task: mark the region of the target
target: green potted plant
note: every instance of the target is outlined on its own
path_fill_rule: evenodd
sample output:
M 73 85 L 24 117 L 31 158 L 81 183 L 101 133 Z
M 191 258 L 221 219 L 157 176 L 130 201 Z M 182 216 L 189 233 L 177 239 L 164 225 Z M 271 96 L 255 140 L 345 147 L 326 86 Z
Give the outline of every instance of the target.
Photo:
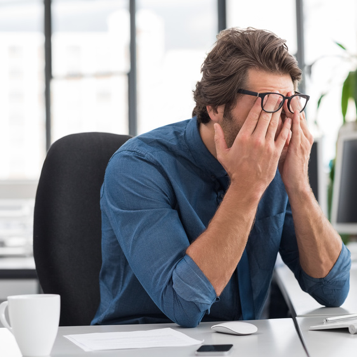
M 343 55 L 339 56 L 341 60 L 350 62 L 352 69 L 344 80 L 341 93 L 341 110 L 343 121 L 342 125 L 339 131 L 339 133 L 344 130 L 357 130 L 357 55 L 350 53 L 342 43 L 335 42 L 343 51 Z M 331 219 L 331 212 L 333 192 L 333 187 L 335 171 L 335 158 L 330 161 L 330 167 L 328 189 L 328 218 Z M 346 116 L 349 105 L 354 105 L 356 113 L 354 121 L 346 122 Z M 327 56 L 323 56 L 307 66 L 307 74 L 311 74 L 313 65 L 321 59 Z M 328 91 L 321 94 L 317 103 L 317 110 L 318 110 L 324 98 L 328 92 Z M 342 239 L 347 244 L 351 235 L 345 234 L 340 234 Z

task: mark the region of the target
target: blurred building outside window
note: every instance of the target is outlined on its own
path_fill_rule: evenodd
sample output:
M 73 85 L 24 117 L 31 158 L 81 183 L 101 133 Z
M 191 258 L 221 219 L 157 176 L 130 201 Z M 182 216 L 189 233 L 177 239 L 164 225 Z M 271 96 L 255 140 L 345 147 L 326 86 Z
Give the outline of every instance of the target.
M 53 0 L 52 5 L 53 31 L 52 40 L 52 63 L 51 100 L 52 142 L 66 135 L 78 132 L 95 131 L 109 132 L 123 134 L 128 134 L 128 81 L 127 74 L 130 68 L 129 45 L 129 6 L 127 0 L 83 1 Z
M 0 56 L 1 60 L 0 73 L 0 149 L 2 153 L 0 159 L 0 256 L 17 255 L 32 255 L 32 236 L 33 210 L 35 189 L 45 155 L 44 78 L 44 45 L 43 22 L 43 1 L 37 0 L 15 1 L 0 1 Z
M 207 54 L 212 47 L 216 39 L 217 29 L 217 0 L 175 0 L 171 1 L 157 0 L 137 0 L 137 65 L 138 121 L 138 134 L 146 132 L 160 126 L 191 118 L 194 106 L 193 93 L 196 83 L 201 77 L 200 68 Z

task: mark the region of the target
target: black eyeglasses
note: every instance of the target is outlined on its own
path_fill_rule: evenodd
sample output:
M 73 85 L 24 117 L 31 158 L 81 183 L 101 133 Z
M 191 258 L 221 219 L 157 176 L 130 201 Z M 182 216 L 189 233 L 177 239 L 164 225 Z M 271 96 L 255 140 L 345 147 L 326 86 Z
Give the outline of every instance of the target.
M 237 93 L 245 94 L 261 98 L 261 102 L 262 110 L 268 113 L 273 113 L 278 111 L 283 105 L 286 99 L 288 102 L 288 108 L 291 113 L 294 113 L 295 110 L 297 110 L 301 113 L 305 108 L 310 97 L 309 95 L 302 94 L 295 91 L 295 94 L 290 97 L 287 97 L 279 93 L 269 92 L 263 93 L 259 93 L 246 90 L 242 89 L 238 89 Z

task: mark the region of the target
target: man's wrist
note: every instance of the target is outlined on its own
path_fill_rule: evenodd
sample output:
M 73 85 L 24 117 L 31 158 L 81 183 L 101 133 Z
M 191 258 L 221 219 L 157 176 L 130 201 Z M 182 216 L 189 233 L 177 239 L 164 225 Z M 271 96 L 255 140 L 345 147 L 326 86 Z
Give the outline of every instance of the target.
M 239 197 L 239 201 L 247 207 L 251 206 L 253 207 L 257 207 L 265 190 L 255 187 L 251 185 L 247 187 L 237 180 L 232 180 L 229 187 L 228 191 L 233 195 L 237 195 Z
M 290 203 L 299 201 L 302 202 L 307 202 L 305 201 L 313 198 L 315 201 L 315 197 L 314 194 L 310 185 L 306 185 L 302 186 L 290 188 L 286 188 Z
M 307 195 L 312 191 L 307 174 L 306 176 L 304 175 L 305 176 L 299 178 L 295 177 L 294 178 L 290 180 L 283 176 L 282 177 L 285 188 L 286 191 L 289 196 L 289 197 L 295 195 Z

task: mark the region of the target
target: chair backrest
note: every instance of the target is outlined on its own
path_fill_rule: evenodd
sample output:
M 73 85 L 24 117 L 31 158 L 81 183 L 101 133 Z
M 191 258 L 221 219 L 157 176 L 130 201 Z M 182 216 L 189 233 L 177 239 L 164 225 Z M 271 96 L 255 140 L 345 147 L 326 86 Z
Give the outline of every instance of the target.
M 99 286 L 99 274 L 101 266 L 101 224 L 100 201 L 100 188 L 103 181 L 106 167 L 111 156 L 131 136 L 92 132 L 75 134 L 64 137 L 55 142 L 49 150 L 43 166 L 36 194 L 34 217 L 34 255 L 37 272 L 42 289 L 44 293 L 55 293 L 61 295 L 61 315 L 60 326 L 88 325 L 94 316 L 100 301 Z

